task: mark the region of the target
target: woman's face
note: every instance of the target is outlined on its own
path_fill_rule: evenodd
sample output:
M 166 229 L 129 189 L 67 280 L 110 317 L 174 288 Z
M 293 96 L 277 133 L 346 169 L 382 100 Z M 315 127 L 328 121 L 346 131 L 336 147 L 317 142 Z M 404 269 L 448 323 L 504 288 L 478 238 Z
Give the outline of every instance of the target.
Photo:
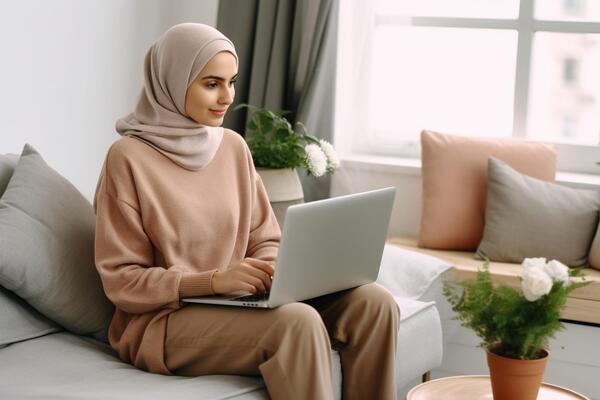
M 216 127 L 222 125 L 225 114 L 228 108 L 233 102 L 235 93 L 234 85 L 237 75 L 236 59 L 231 53 L 224 51 L 216 54 L 206 65 L 187 89 L 185 101 L 185 111 L 193 120 L 202 125 L 211 126 Z

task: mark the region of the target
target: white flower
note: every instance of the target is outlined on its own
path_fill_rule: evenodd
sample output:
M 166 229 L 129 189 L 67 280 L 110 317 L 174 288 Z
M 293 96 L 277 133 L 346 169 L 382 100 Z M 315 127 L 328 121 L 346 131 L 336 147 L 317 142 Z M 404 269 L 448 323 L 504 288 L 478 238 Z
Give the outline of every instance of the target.
M 327 166 L 327 157 L 319 145 L 315 144 L 309 144 L 305 146 L 307 168 L 309 173 L 317 177 L 322 176 L 326 172 Z
M 525 258 L 522 263 L 521 265 L 525 268 L 534 267 L 544 267 L 546 264 L 546 258 L 540 257 L 538 258 Z
M 331 173 L 338 168 L 340 164 L 340 161 L 335 150 L 331 144 L 325 140 L 321 139 L 320 141 L 320 145 L 327 158 L 328 164 L 328 169 Z
M 565 287 L 569 285 L 569 268 L 560 262 L 556 260 L 551 260 L 545 265 L 544 269 L 547 274 L 556 282 L 562 282 Z
M 553 284 L 552 279 L 545 271 L 543 267 L 533 266 L 535 267 L 529 267 L 524 269 L 521 284 L 522 291 L 525 298 L 529 301 L 535 301 L 550 292 Z

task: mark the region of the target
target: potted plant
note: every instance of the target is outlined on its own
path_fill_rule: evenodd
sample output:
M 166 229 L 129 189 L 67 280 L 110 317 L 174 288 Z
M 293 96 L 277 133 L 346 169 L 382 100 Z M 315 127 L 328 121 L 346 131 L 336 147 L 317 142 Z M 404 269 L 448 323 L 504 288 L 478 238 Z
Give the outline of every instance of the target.
M 480 346 L 486 349 L 494 399 L 499 400 L 536 400 L 548 356 L 548 340 L 565 327 L 560 320 L 560 311 L 564 306 L 570 292 L 587 284 L 580 269 L 570 269 L 556 260 L 546 262 L 546 258 L 527 258 L 522 263 L 521 291 L 503 284 L 493 285 L 489 270 L 489 260 L 485 262 L 483 268 L 478 271 L 475 279 L 458 282 L 445 281 L 442 291 L 456 313 L 461 325 L 474 330 L 481 340 Z
M 266 188 L 269 198 L 280 224 L 283 222 L 283 216 L 288 206 L 303 201 L 303 190 L 296 169 L 301 168 L 305 169 L 308 175 L 318 177 L 333 173 L 340 165 L 338 156 L 332 145 L 328 142 L 308 134 L 306 128 L 301 122 L 297 122 L 295 130 L 285 116 L 291 112 L 285 110 L 274 112 L 265 108 L 260 108 L 247 104 L 240 104 L 233 109 L 248 108 L 253 111 L 246 130 L 246 141 L 251 152 L 255 166 Z

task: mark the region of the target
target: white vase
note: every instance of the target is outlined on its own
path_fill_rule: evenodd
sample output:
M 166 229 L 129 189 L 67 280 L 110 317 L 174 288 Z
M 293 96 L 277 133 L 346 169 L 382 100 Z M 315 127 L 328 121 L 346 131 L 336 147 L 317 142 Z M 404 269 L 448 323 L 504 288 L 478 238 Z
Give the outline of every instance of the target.
M 289 168 L 276 169 L 262 168 L 256 168 L 257 172 L 260 176 L 266 189 L 270 202 L 280 227 L 283 227 L 286 209 L 291 205 L 305 202 L 302 186 L 296 170 Z

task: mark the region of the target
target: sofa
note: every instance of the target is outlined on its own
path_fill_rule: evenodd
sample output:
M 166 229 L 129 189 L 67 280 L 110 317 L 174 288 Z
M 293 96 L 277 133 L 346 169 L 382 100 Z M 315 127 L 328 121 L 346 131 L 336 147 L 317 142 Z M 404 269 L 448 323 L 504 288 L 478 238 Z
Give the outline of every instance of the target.
M 12 154 L 0 155 L 0 366 L 0 399 L 137 399 L 269 399 L 261 377 L 222 375 L 211 375 L 191 378 L 148 373 L 121 361 L 107 342 L 106 334 L 113 307 L 105 297 L 93 261 L 94 216 L 92 207 L 76 188 L 47 164 L 35 149 L 27 144 L 20 155 Z M 402 312 L 398 339 L 397 364 L 398 398 L 402 398 L 409 388 L 420 381 L 422 375 L 441 364 L 443 344 L 441 318 L 435 302 L 440 299 L 440 283 L 450 266 L 438 258 L 386 244 L 383 252 L 378 283 L 389 289 L 397 301 Z M 338 352 L 332 351 L 334 370 L 333 390 L 337 398 L 341 398 L 341 370 Z

